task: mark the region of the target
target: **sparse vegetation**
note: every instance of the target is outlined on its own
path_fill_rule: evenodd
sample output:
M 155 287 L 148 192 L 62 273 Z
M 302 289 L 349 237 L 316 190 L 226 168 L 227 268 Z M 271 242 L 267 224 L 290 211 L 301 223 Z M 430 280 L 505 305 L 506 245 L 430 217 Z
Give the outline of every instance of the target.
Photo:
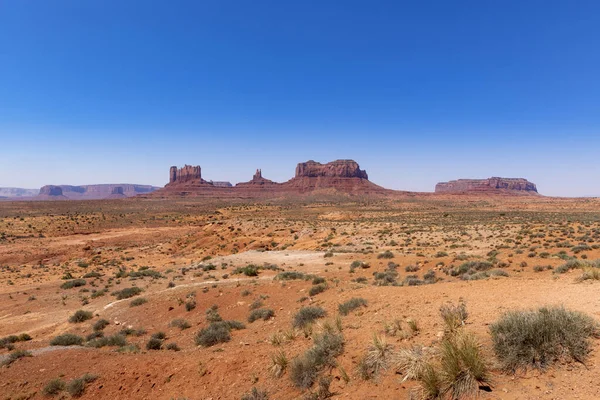
M 359 308 L 368 306 L 367 305 L 367 301 L 365 299 L 361 298 L 353 298 L 343 303 L 338 305 L 338 310 L 340 314 L 345 316 L 349 314 L 351 312 Z

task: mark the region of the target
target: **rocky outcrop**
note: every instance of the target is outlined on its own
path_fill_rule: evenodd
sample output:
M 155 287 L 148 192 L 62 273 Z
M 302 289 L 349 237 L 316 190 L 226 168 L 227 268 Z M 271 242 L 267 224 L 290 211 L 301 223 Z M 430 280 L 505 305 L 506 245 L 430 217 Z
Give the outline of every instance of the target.
M 438 183 L 435 188 L 435 193 L 454 193 L 477 192 L 515 192 L 537 194 L 537 189 L 535 184 L 523 178 L 508 178 L 492 177 L 487 179 L 462 179 Z
M 115 186 L 117 187 L 113 187 L 111 193 L 107 198 L 108 199 L 117 199 L 124 198 L 128 197 L 124 194 L 124 190 L 122 186 Z
M 233 186 L 230 182 L 226 181 L 212 181 L 212 180 L 208 182 L 213 185 L 215 187 L 233 187 Z
M 323 164 L 310 160 L 303 163 L 299 163 L 296 168 L 295 178 L 308 177 L 325 177 L 348 178 L 356 178 L 368 180 L 368 176 L 365 170 L 360 170 L 359 164 L 352 160 L 338 160 L 325 164 Z
M 182 168 L 178 169 L 175 165 L 170 168 L 170 177 L 169 184 L 178 184 L 190 182 L 202 182 L 201 171 L 201 166 L 192 166 L 187 164 Z
M 274 186 L 279 184 L 263 177 L 261 169 L 257 169 L 251 181 L 236 184 L 236 187 L 245 188 L 255 187 L 268 186 L 273 188 Z

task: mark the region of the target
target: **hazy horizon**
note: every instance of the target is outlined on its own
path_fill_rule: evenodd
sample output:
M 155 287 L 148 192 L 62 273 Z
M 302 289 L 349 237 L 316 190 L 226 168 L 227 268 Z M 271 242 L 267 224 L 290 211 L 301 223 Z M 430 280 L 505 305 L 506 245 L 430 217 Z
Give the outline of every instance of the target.
M 535 183 L 542 195 L 567 197 L 600 196 L 600 169 L 595 162 L 600 142 L 600 78 L 600 53 L 595 50 L 600 34 L 600 3 L 592 2 L 545 1 L 488 3 L 478 1 L 434 2 L 403 5 L 392 2 L 331 2 L 221 1 L 191 2 L 102 1 L 35 3 L 7 0 L 0 7 L 0 187 L 37 188 L 49 184 L 131 183 L 164 186 L 171 165 L 201 165 L 203 179 L 236 183 L 250 180 L 258 167 L 265 177 L 281 183 L 293 177 L 296 163 L 312 159 L 323 163 L 339 159 L 354 159 L 366 170 L 372 182 L 390 189 L 432 192 L 437 182 L 464 178 L 521 177 Z

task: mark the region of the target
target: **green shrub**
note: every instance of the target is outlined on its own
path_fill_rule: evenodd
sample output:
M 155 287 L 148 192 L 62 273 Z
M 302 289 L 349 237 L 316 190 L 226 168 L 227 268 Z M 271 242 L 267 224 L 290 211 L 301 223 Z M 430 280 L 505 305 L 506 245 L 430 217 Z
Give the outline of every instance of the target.
M 127 299 L 140 294 L 141 292 L 142 294 L 142 289 L 138 287 L 129 287 L 131 288 L 126 288 L 119 291 L 116 291 L 111 294 L 114 296 L 116 296 L 117 300 Z
M 314 296 L 323 292 L 328 288 L 327 284 L 323 283 L 312 286 L 309 290 L 309 294 L 310 296 Z
M 69 322 L 74 323 L 81 323 L 93 318 L 93 313 L 88 311 L 81 310 L 77 310 L 69 319 Z
M 305 280 L 307 277 L 307 275 L 303 273 L 295 271 L 286 271 L 284 272 L 278 273 L 275 277 L 276 280 Z
M 100 319 L 94 323 L 93 328 L 94 331 L 101 331 L 103 330 L 110 324 L 108 320 L 104 319 Z
M 0 365 L 9 365 L 16 361 L 17 360 L 26 357 L 32 357 L 32 353 L 28 351 L 24 350 L 15 350 L 8 354 L 8 355 L 5 359 Z
M 367 305 L 367 301 L 363 298 L 353 298 L 343 303 L 338 305 L 338 310 L 340 314 L 345 316 L 349 314 L 351 312 L 361 307 L 366 307 Z
M 66 386 L 66 383 L 62 380 L 57 378 L 52 380 L 47 383 L 43 389 L 43 394 L 47 396 L 54 396 L 65 390 Z
M 161 349 L 163 344 L 163 340 L 156 338 L 153 337 L 147 342 L 146 347 L 147 350 L 159 350 Z
M 83 337 L 73 334 L 68 333 L 64 334 L 54 337 L 50 342 L 50 346 L 67 346 L 82 345 L 84 341 Z
M 293 322 L 293 326 L 297 328 L 302 328 L 311 323 L 318 318 L 322 318 L 326 316 L 326 312 L 323 308 L 319 307 L 307 306 L 309 307 L 303 307 L 295 314 Z
M 440 314 L 444 322 L 445 326 L 445 331 L 448 333 L 452 333 L 456 331 L 465 324 L 468 317 L 466 305 L 461 299 L 458 304 L 454 305 L 450 303 L 442 305 L 440 308 Z
M 182 330 L 183 330 L 187 329 L 191 327 L 190 323 L 188 322 L 184 319 L 175 319 L 170 322 L 170 326 L 172 327 L 176 327 Z
M 379 254 L 378 254 L 377 258 L 380 259 L 390 259 L 394 258 L 394 256 L 393 252 L 392 252 L 388 250 L 388 251 L 383 252 Z
M 544 369 L 553 363 L 562 359 L 583 362 L 586 358 L 590 349 L 589 338 L 598 334 L 598 326 L 592 318 L 580 312 L 566 310 L 562 307 L 542 307 L 537 310 L 523 311 L 511 311 L 506 313 L 496 322 L 490 326 L 494 351 L 506 371 L 515 371 L 529 367 Z
M 134 307 L 143 305 L 143 304 L 147 303 L 147 299 L 142 297 L 134 299 L 130 303 L 130 307 Z
M 220 321 L 211 323 L 208 327 L 204 328 L 197 333 L 195 337 L 196 344 L 201 346 L 208 347 L 221 343 L 227 342 L 231 340 L 231 336 L 230 331 L 233 329 L 243 329 L 244 325 L 236 321 Z
M 259 267 L 255 265 L 251 264 L 244 267 L 240 267 L 234 270 L 232 274 L 243 274 L 247 276 L 252 277 L 258 276 L 260 267 Z
M 86 385 L 96 380 L 97 376 L 89 374 L 82 375 L 82 377 L 74 379 L 67 384 L 66 389 L 72 397 L 78 397 L 82 396 L 85 391 Z
M 332 367 L 335 363 L 335 358 L 342 353 L 344 345 L 343 335 L 326 332 L 315 337 L 314 345 L 302 355 L 293 360 L 290 369 L 290 377 L 294 385 L 301 389 L 308 389 L 313 385 L 321 369 L 328 366 Z
M 270 318 L 274 317 L 275 313 L 272 309 L 260 308 L 262 309 L 259 309 L 253 310 L 248 318 L 248 322 L 252 323 L 253 322 L 259 319 L 263 319 L 265 321 L 269 320 Z
M 74 280 L 70 280 L 63 283 L 60 287 L 63 289 L 69 289 L 86 285 L 86 280 L 84 279 L 76 279 Z

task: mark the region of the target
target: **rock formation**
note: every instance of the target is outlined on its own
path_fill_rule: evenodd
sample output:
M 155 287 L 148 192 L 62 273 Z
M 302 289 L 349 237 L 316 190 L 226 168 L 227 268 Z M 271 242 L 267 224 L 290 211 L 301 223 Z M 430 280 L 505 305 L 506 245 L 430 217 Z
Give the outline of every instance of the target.
M 43 186 L 40 190 L 39 195 L 56 196 L 63 196 L 63 191 L 61 187 L 60 186 L 50 185 L 45 185 L 47 186 Z
M 522 178 L 508 178 L 492 177 L 487 179 L 462 179 L 438 183 L 435 188 L 435 193 L 453 193 L 476 192 L 517 192 L 537 194 L 537 189 L 535 184 Z
M 365 170 L 360 170 L 358 163 L 352 160 L 338 160 L 325 164 L 323 164 L 310 160 L 303 163 L 299 163 L 296 168 L 295 178 L 306 177 L 327 177 L 350 178 L 359 178 L 368 180 L 368 176 Z
M 192 166 L 187 164 L 182 168 L 178 169 L 175 165 L 170 168 L 170 177 L 169 184 L 177 184 L 195 181 L 198 182 L 202 182 L 201 171 L 201 166 Z
M 4 187 L 0 187 L 0 198 L 14 198 L 18 199 L 21 198 L 25 198 L 35 196 L 39 194 L 39 189 L 26 189 L 22 188 Z
M 213 185 L 215 187 L 233 187 L 233 186 L 230 182 L 226 181 L 212 181 L 212 180 L 208 182 Z
M 279 185 L 278 183 L 274 182 L 263 177 L 261 169 L 257 169 L 251 181 L 236 184 L 236 187 L 245 188 L 265 186 L 269 186 L 273 188 L 275 185 Z
M 124 190 L 122 186 L 115 186 L 117 187 L 113 187 L 111 193 L 108 197 L 105 198 L 109 199 L 115 199 L 124 198 L 128 197 L 124 194 Z
M 323 164 L 311 160 L 297 165 L 295 177 L 284 184 L 302 193 L 320 189 L 334 189 L 341 192 L 357 194 L 363 194 L 384 193 L 386 190 L 381 187 L 374 184 L 368 180 L 368 176 L 365 170 L 361 170 L 358 164 L 352 160 L 337 160 L 329 163 Z

